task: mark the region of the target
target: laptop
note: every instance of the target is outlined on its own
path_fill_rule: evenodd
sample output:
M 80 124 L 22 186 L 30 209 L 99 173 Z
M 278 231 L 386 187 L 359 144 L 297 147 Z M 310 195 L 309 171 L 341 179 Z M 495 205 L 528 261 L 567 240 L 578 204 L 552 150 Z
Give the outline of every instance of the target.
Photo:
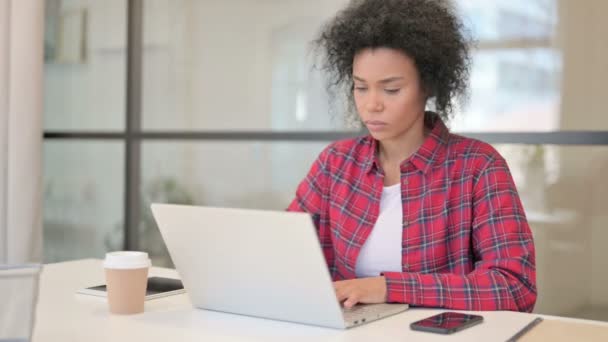
M 268 211 L 162 204 L 152 204 L 151 209 L 171 257 L 195 308 L 340 329 L 344 329 L 360 325 L 405 311 L 409 306 L 405 304 L 387 304 L 357 305 L 351 309 L 344 309 L 337 300 L 328 268 L 321 249 L 313 222 L 309 214 L 303 213 Z

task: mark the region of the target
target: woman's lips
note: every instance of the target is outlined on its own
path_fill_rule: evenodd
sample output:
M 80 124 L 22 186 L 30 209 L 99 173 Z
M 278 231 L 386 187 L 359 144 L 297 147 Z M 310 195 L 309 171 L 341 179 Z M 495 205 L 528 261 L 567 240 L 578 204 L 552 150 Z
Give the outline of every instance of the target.
M 387 125 L 387 123 L 385 122 L 380 121 L 376 120 L 368 120 L 370 121 L 365 121 L 365 123 L 367 127 L 370 131 L 376 131 L 384 129 Z

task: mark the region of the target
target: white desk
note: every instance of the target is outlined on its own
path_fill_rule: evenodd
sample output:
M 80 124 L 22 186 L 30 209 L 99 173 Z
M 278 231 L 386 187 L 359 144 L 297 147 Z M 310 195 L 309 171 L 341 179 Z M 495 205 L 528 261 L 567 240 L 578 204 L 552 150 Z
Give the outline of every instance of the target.
M 531 320 L 535 315 L 511 312 L 482 312 L 485 323 L 449 336 L 411 331 L 408 325 L 414 321 L 444 311 L 435 309 L 412 309 L 400 314 L 348 330 L 338 330 L 195 309 L 191 306 L 188 296 L 184 294 L 146 301 L 144 314 L 128 316 L 109 315 L 105 299 L 75 294 L 78 289 L 103 283 L 104 278 L 101 260 L 90 259 L 71 262 L 45 265 L 41 276 L 40 291 L 33 341 L 141 341 L 145 342 L 160 341 L 332 341 L 440 341 L 486 341 L 505 340 Z M 174 270 L 152 267 L 150 274 L 178 278 Z M 608 323 L 575 320 L 597 326 L 608 326 Z M 571 319 L 546 316 L 545 318 L 567 321 Z

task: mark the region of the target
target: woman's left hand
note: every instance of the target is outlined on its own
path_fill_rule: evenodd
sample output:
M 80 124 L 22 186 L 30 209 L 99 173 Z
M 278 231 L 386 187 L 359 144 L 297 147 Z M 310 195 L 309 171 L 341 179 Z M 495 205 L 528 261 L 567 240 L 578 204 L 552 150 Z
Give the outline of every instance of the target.
M 344 302 L 343 304 L 345 308 L 351 308 L 358 303 L 367 304 L 382 303 L 386 302 L 387 290 L 385 277 L 381 276 L 379 277 L 361 278 L 334 282 L 334 288 L 339 302 Z

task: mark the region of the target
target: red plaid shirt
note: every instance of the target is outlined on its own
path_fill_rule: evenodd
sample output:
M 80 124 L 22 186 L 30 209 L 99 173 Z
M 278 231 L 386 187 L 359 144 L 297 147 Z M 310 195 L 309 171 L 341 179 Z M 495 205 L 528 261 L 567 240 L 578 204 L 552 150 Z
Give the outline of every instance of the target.
M 418 151 L 401 164 L 401 185 L 403 209 L 402 272 L 385 272 L 388 294 L 387 301 L 420 306 L 468 310 L 505 310 L 532 311 L 536 300 L 535 251 L 532 236 L 515 186 L 505 161 L 494 148 L 483 142 L 451 134 L 441 120 L 436 120 L 430 133 Z M 371 135 L 332 143 L 319 156 L 297 189 L 295 198 L 287 210 L 309 212 L 317 228 L 323 252 L 333 280 L 355 279 L 355 267 L 357 258 L 378 217 L 384 176 L 376 155 L 377 142 Z

